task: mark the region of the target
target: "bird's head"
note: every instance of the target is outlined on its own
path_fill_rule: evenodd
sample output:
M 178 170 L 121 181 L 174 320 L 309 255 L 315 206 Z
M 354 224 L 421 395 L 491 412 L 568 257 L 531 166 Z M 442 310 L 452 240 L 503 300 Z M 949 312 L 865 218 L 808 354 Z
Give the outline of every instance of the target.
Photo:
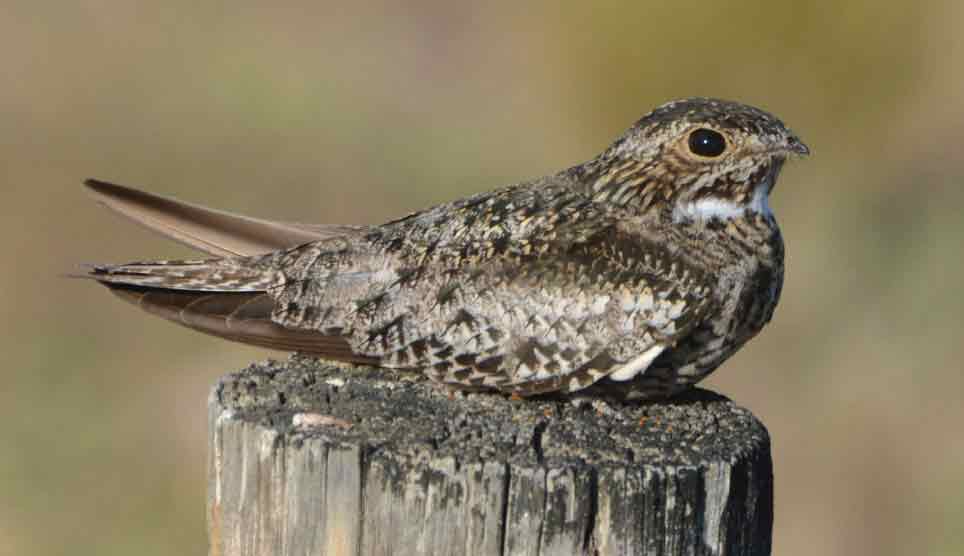
M 757 108 L 735 102 L 704 98 L 689 98 L 664 104 L 642 118 L 594 162 L 595 178 L 593 189 L 597 198 L 645 209 L 656 207 L 671 209 L 677 219 L 697 219 L 734 216 L 751 211 L 768 214 L 767 198 L 783 164 L 790 155 L 809 155 L 809 148 L 776 117 Z

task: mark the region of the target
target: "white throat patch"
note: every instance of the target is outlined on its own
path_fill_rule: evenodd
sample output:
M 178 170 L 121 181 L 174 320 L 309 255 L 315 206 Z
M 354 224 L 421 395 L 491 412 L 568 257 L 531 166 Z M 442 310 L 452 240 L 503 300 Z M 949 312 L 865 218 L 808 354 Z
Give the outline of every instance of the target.
M 773 216 L 768 201 L 768 191 L 770 187 L 769 183 L 763 183 L 757 187 L 751 200 L 747 203 L 738 203 L 725 198 L 709 197 L 690 202 L 677 205 L 674 210 L 673 215 L 675 221 L 680 222 L 688 220 L 707 221 L 713 219 L 727 220 L 743 216 L 749 211 L 769 218 Z

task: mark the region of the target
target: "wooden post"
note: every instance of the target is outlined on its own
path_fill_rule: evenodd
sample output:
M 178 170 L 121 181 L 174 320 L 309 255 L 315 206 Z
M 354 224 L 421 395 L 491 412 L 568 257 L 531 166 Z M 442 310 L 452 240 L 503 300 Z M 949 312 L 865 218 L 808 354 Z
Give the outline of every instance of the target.
M 673 401 L 628 405 L 509 399 L 500 395 L 451 393 L 429 383 L 385 370 L 338 365 L 293 356 L 290 361 L 261 363 L 222 378 L 210 396 L 209 528 L 210 555 L 460 555 L 499 555 L 770 554 L 772 521 L 772 468 L 767 431 L 748 411 L 713 393 L 700 389 Z

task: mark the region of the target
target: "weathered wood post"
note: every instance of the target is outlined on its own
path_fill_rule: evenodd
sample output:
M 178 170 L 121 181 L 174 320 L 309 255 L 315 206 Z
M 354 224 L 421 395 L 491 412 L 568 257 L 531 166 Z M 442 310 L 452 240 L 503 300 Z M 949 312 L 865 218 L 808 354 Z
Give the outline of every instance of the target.
M 611 407 L 560 401 L 513 400 L 490 394 L 450 394 L 430 384 L 383 370 L 333 365 L 296 357 L 289 361 L 258 364 L 223 378 L 210 395 L 209 531 L 211 555 L 497 555 L 770 554 L 772 520 L 772 469 L 767 431 L 748 411 L 704 389 L 670 402 Z

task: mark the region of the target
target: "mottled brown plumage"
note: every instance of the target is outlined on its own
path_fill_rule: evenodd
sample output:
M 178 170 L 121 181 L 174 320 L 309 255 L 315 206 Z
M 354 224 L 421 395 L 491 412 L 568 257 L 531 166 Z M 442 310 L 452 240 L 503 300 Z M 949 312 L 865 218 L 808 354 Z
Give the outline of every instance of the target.
M 783 243 L 766 200 L 788 155 L 808 153 L 802 142 L 772 115 L 739 103 L 697 98 L 667 103 L 643 118 L 597 158 L 557 174 L 437 206 L 376 227 L 288 225 L 238 217 L 99 182 L 87 182 L 105 204 L 143 223 L 220 258 L 191 262 L 167 261 L 95 267 L 88 275 L 143 308 L 184 325 L 232 340 L 424 373 L 439 382 L 464 388 L 497 390 L 522 395 L 580 392 L 627 398 L 666 396 L 699 381 L 759 332 L 772 316 L 783 280 Z

